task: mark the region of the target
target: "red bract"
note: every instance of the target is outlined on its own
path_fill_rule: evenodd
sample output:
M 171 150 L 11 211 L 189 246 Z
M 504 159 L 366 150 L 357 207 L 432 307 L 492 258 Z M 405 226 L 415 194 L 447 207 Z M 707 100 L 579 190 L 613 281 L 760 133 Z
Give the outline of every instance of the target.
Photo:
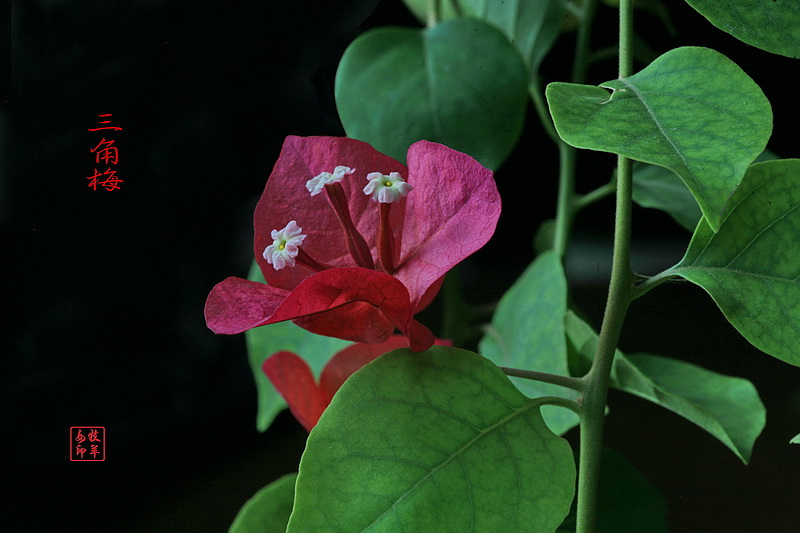
M 317 422 L 337 391 L 352 374 L 384 353 L 400 348 L 409 348 L 408 338 L 394 334 L 385 342 L 378 344 L 354 344 L 340 351 L 331 358 L 321 373 L 319 385 L 315 380 L 310 367 L 302 358 L 291 352 L 285 351 L 277 352 L 264 361 L 262 369 L 273 385 L 285 400 L 296 419 L 310 432 Z M 437 339 L 435 344 L 451 346 L 449 341 Z
M 215 333 L 234 334 L 259 326 L 290 319 L 311 332 L 366 343 L 379 343 L 387 340 L 397 328 L 409 337 L 412 349 L 419 352 L 434 344 L 431 332 L 412 317 L 430 303 L 440 288 L 444 274 L 487 242 L 495 228 L 500 211 L 500 199 L 491 172 L 467 155 L 433 142 L 419 141 L 408 148 L 408 168 L 355 139 L 327 137 L 288 137 L 255 211 L 255 256 L 268 285 L 230 277 L 211 289 L 205 308 L 207 324 Z

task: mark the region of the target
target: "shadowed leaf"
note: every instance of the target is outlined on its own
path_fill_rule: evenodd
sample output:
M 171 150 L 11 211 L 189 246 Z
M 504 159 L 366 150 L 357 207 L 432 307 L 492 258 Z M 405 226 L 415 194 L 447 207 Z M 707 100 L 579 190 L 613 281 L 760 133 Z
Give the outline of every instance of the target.
M 546 252 L 536 259 L 501 299 L 486 334 L 479 344 L 480 353 L 498 365 L 568 376 L 567 349 L 564 331 L 564 318 L 567 308 L 567 286 L 560 260 L 554 252 Z M 579 393 L 563 387 L 526 379 L 511 377 L 511 381 L 526 395 L 533 398 L 548 395 L 576 399 Z M 563 434 L 578 423 L 577 415 L 567 409 L 555 407 L 543 408 L 543 417 L 554 433 Z
M 746 379 L 719 374 L 689 363 L 664 357 L 644 354 L 625 355 L 617 350 L 611 376 L 612 387 L 649 400 L 676 413 L 704 429 L 728 447 L 744 462 L 748 462 L 755 441 L 765 425 L 766 417 L 765 409 L 754 386 Z M 598 337 L 592 328 L 573 313 L 568 311 L 566 322 L 567 335 L 573 349 L 571 355 L 582 360 L 580 366 L 587 366 L 593 357 Z

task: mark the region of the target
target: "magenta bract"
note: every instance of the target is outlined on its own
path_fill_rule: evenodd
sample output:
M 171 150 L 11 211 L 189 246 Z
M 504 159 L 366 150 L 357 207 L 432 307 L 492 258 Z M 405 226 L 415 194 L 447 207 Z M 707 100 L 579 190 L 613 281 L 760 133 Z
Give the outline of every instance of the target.
M 487 242 L 495 230 L 500 211 L 500 200 L 492 174 L 471 157 L 434 142 L 420 141 L 408 148 L 408 168 L 359 140 L 330 137 L 288 137 L 256 208 L 254 254 L 268 285 L 230 277 L 213 288 L 206 304 L 206 324 L 217 333 L 232 334 L 279 321 L 292 320 L 312 332 L 365 343 L 378 343 L 387 340 L 397 328 L 409 337 L 412 350 L 421 351 L 433 344 L 433 334 L 412 317 L 430 303 L 440 288 L 444 274 Z M 271 232 L 287 226 L 293 220 L 305 236 L 296 264 L 278 270 L 263 257 L 264 249 L 275 243 Z M 396 171 L 411 187 L 406 196 L 394 195 L 394 203 L 379 203 L 363 191 L 368 182 L 367 175 L 376 172 L 388 175 Z M 322 173 L 331 173 L 339 166 L 349 167 L 337 183 L 324 186 L 322 192 L 312 196 L 305 184 Z

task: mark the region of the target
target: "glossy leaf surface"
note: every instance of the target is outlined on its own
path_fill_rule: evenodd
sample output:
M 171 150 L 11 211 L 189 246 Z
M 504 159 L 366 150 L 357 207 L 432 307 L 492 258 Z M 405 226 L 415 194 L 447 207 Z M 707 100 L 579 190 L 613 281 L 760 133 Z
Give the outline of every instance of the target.
M 800 58 L 800 3 L 795 0 L 727 0 L 723 2 L 718 0 L 687 0 L 687 3 L 699 12 L 718 28 L 749 44 L 770 52 L 794 58 Z
M 300 466 L 295 503 L 288 531 L 509 531 L 553 531 L 567 515 L 574 491 L 575 467 L 570 444 L 548 430 L 539 412 L 537 403 L 524 397 L 497 367 L 479 355 L 460 349 L 436 346 L 422 353 L 399 350 L 386 354 L 356 373 L 343 385 L 309 437 Z
M 616 354 L 611 376 L 612 387 L 649 400 L 676 413 L 704 429 L 728 447 L 744 462 L 748 462 L 755 440 L 763 429 L 766 419 L 765 409 L 754 386 L 748 380 L 716 373 L 686 362 L 659 356 L 643 354 L 624 355 L 618 350 Z M 566 325 L 568 337 L 578 357 L 584 358 L 583 365 L 587 365 L 593 356 L 598 336 L 588 325 L 570 311 L 567 315 Z
M 564 331 L 564 318 L 567 308 L 567 286 L 560 260 L 554 252 L 546 252 L 537 258 L 500 300 L 486 335 L 479 343 L 479 352 L 498 365 L 568 376 L 567 349 Z M 563 387 L 526 379 L 511 377 L 511 381 L 526 395 L 533 398 L 541 396 L 559 396 L 575 400 L 579 396 L 577 392 Z M 563 434 L 578 423 L 577 415 L 565 408 L 548 407 L 543 410 L 543 417 L 555 434 Z
M 368 142 L 378 150 L 403 162 L 408 148 L 415 141 L 423 139 L 441 143 L 472 156 L 489 168 L 497 168 L 512 150 L 522 129 L 527 102 L 527 74 L 519 55 L 501 32 L 488 24 L 472 19 L 452 19 L 429 29 L 386 27 L 370 30 L 359 36 L 347 49 L 340 63 L 335 82 L 335 95 L 340 118 L 348 136 Z
M 677 173 L 692 193 L 712 228 L 718 229 L 727 209 L 729 199 L 740 183 L 748 166 L 764 149 L 772 129 L 771 107 L 760 88 L 734 63 L 718 52 L 701 47 L 683 47 L 665 53 L 644 69 L 628 78 L 609 81 L 600 87 L 563 83 L 550 83 L 546 92 L 550 110 L 559 134 L 566 142 L 576 147 L 616 153 L 641 161 L 666 167 Z
M 229 529 L 229 533 L 284 533 L 286 529 L 293 505 L 295 481 L 298 476 L 295 472 L 282 477 L 258 491 L 253 497 L 248 500 L 240 510 Z
M 800 159 L 770 161 L 753 165 L 731 201 L 731 211 L 716 235 L 704 220 L 697 228 L 684 258 L 670 271 L 703 287 L 712 297 L 730 322 L 748 341 L 761 350 L 790 364 L 800 366 L 800 353 L 797 340 L 800 336 L 800 218 Z

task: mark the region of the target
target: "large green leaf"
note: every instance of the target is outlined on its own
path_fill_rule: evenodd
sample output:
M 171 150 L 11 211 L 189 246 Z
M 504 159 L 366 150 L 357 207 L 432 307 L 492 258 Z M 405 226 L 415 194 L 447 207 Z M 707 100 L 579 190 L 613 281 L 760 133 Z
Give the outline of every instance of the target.
M 548 429 L 539 413 L 538 402 L 522 395 L 496 366 L 478 354 L 454 348 L 435 346 L 428 351 L 415 354 L 406 349 L 390 352 L 364 367 L 344 384 L 310 435 L 300 465 L 293 510 L 288 531 L 434 531 L 439 532 L 490 531 L 537 532 L 554 531 L 567 514 L 574 494 L 575 464 L 569 444 Z
M 719 374 L 689 363 L 659 356 L 643 354 L 624 355 L 617 350 L 611 376 L 611 386 L 615 388 L 649 400 L 676 413 L 704 429 L 728 447 L 744 462 L 748 462 L 755 441 L 765 425 L 766 412 L 755 388 L 749 380 Z M 583 366 L 592 359 L 598 337 L 591 327 L 569 311 L 566 320 L 567 335 L 577 354 L 584 359 Z
M 343 340 L 317 335 L 299 327 L 291 322 L 282 322 L 245 331 L 250 366 L 256 383 L 258 398 L 258 406 L 256 424 L 258 431 L 265 432 L 278 413 L 288 406 L 263 372 L 262 367 L 264 360 L 278 351 L 291 351 L 306 360 L 317 378 L 328 360 L 337 352 L 351 343 Z M 257 264 L 253 262 L 248 278 L 252 281 L 266 283 Z
M 527 100 L 527 74 L 518 53 L 498 29 L 480 21 L 471 19 L 452 19 L 429 29 L 385 27 L 367 31 L 352 42 L 343 56 L 336 75 L 335 92 L 338 112 L 347 135 L 367 142 L 383 153 L 404 162 L 408 146 L 419 139 L 438 142 L 473 156 L 488 168 L 496 169 L 514 148 L 524 123 Z
M 546 95 L 558 133 L 568 143 L 577 147 L 610 152 L 668 168 L 678 174 L 692 193 L 709 223 L 716 230 L 724 217 L 730 196 L 736 190 L 748 166 L 765 147 L 772 130 L 772 109 L 760 88 L 736 65 L 720 53 L 707 48 L 683 47 L 665 53 L 643 70 L 627 78 L 610 81 L 599 87 L 564 83 L 548 84 Z
M 253 497 L 248 500 L 240 510 L 229 529 L 229 533 L 284 533 L 286 529 L 293 505 L 295 481 L 297 477 L 296 472 L 284 476 L 259 490 Z
M 800 58 L 800 3 L 796 0 L 728 0 L 724 1 L 714 0 L 687 0 L 687 3 L 699 12 L 718 28 L 749 44 L 770 52 L 794 58 Z
M 601 463 L 598 496 L 596 533 L 667 533 L 667 507 L 664 498 L 624 456 L 604 446 Z M 574 504 L 570 514 L 556 533 L 576 532 L 576 508 Z
M 500 300 L 491 323 L 479 345 L 479 352 L 498 365 L 568 376 L 567 349 L 564 331 L 564 318 L 567 308 L 567 285 L 559 257 L 554 252 L 546 252 L 537 258 Z M 549 395 L 577 399 L 578 393 L 569 389 L 532 380 L 512 377 L 512 382 L 530 398 Z M 563 408 L 551 407 L 543 409 L 544 420 L 554 433 L 562 434 L 579 423 L 574 412 Z
M 731 212 L 715 235 L 704 218 L 698 226 L 684 258 L 669 271 L 703 287 L 711 296 L 734 327 L 750 342 L 762 351 L 791 364 L 800 366 L 800 208 L 800 159 L 768 161 L 751 166 L 741 186 L 731 200 Z
M 459 16 L 466 16 L 476 18 L 493 25 L 500 29 L 516 47 L 532 75 L 537 71 L 539 65 L 559 35 L 564 22 L 565 12 L 565 4 L 563 0 L 510 0 L 499 2 L 495 0 L 457 0 L 442 2 L 441 19 L 445 20 Z M 409 8 L 423 23 L 427 21 L 430 0 L 403 0 Z M 453 3 L 458 9 L 458 13 L 454 8 Z

